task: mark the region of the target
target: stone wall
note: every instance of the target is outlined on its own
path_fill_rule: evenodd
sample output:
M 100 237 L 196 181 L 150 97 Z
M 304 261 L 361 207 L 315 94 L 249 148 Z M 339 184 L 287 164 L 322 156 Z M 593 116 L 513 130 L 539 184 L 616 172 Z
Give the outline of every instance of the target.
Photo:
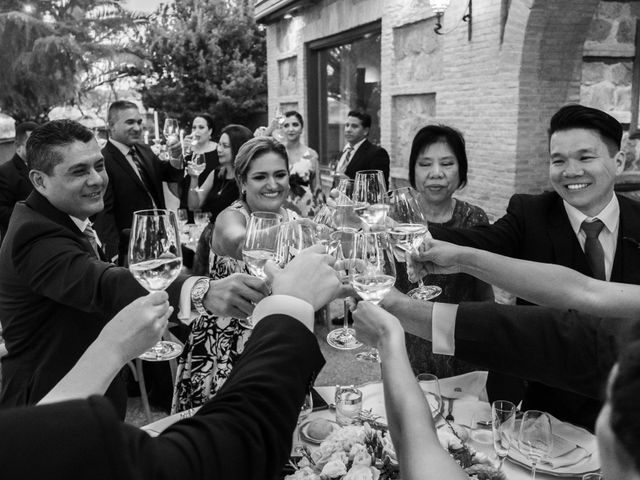
M 267 26 L 269 106 L 272 116 L 276 105 L 297 104 L 304 117 L 317 106 L 309 103 L 307 96 L 306 44 L 377 21 L 381 21 L 381 145 L 389 151 L 392 159 L 391 172 L 399 184 L 406 182 L 409 148 L 415 132 L 427 123 L 445 123 L 460 129 L 466 136 L 469 160 L 469 184 L 457 195 L 484 208 L 492 219 L 501 216 L 511 195 L 516 192 L 537 192 L 547 188 L 548 154 L 546 129 L 551 115 L 565 103 L 581 101 L 583 53 L 594 17 L 609 7 L 598 7 L 599 0 L 473 0 L 473 37 L 468 40 L 468 25 L 462 21 L 468 0 L 452 0 L 442 19 L 444 36 L 434 34 L 435 18 L 427 0 L 322 0 L 308 4 L 291 19 L 281 19 Z M 628 21 L 616 20 L 620 38 L 629 38 Z

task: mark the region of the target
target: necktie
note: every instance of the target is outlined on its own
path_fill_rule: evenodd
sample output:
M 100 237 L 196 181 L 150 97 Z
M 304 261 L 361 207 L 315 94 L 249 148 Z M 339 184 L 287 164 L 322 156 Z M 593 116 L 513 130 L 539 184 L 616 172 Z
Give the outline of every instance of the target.
M 146 169 L 136 151 L 133 147 L 129 150 L 129 154 L 135 165 L 138 171 L 144 188 L 150 199 L 153 204 L 153 208 L 156 208 L 156 203 L 154 197 L 151 193 L 153 186 L 153 182 L 152 182 Z
M 338 173 L 344 173 L 348 165 L 353 151 L 353 148 L 350 144 L 345 150 L 343 155 L 336 169 L 337 174 Z
M 606 280 L 604 256 L 604 250 L 598 238 L 599 234 L 604 226 L 603 221 L 596 219 L 591 222 L 584 221 L 581 226 L 586 235 L 585 248 L 585 253 L 588 262 L 593 274 L 594 278 L 601 280 Z
M 91 224 L 88 224 L 83 232 L 89 241 L 97 257 L 100 258 L 99 248 L 97 240 L 97 236 L 96 233 L 92 227 Z

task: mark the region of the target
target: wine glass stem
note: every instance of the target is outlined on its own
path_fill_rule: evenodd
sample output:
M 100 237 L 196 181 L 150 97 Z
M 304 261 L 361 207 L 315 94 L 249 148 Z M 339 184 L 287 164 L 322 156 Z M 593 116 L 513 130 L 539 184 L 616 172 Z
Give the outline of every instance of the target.
M 348 332 L 348 316 L 350 311 L 349 308 L 348 300 L 346 297 L 343 302 L 344 311 L 343 326 L 344 333 L 347 334 Z
M 536 473 L 537 463 L 533 463 L 532 466 L 532 472 L 531 479 L 534 480 L 536 475 Z

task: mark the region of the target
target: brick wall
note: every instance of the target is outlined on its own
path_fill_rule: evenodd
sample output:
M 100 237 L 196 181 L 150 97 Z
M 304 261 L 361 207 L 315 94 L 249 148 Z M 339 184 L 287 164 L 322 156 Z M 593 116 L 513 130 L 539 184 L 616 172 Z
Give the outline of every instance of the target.
M 442 19 L 444 35 L 434 35 L 435 18 L 426 0 L 322 0 L 300 11 L 290 20 L 282 19 L 267 26 L 269 107 L 271 116 L 278 104 L 297 103 L 302 114 L 307 118 L 307 102 L 305 58 L 305 43 L 330 36 L 381 19 L 381 144 L 391 153 L 393 175 L 401 184 L 407 177 L 408 150 L 416 130 L 429 122 L 445 123 L 457 127 L 465 134 L 470 162 L 468 186 L 457 196 L 482 206 L 492 218 L 501 216 L 513 192 L 537 192 L 547 188 L 547 147 L 546 130 L 549 118 L 562 104 L 579 101 L 584 43 L 599 0 L 511 0 L 507 16 L 502 13 L 502 0 L 473 0 L 473 36 L 469 42 L 467 24 L 461 21 L 467 7 L 467 0 L 452 0 Z

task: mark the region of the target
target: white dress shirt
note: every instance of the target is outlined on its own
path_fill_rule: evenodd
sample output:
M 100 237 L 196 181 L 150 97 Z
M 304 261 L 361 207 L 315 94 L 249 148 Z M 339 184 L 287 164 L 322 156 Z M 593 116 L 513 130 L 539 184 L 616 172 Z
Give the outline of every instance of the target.
M 350 162 L 353 158 L 358 148 L 363 144 L 366 139 L 366 137 L 354 145 L 348 144 L 344 146 L 343 152 L 336 168 L 337 173 L 344 173 Z M 350 155 L 348 163 L 346 160 L 346 156 L 350 150 Z

